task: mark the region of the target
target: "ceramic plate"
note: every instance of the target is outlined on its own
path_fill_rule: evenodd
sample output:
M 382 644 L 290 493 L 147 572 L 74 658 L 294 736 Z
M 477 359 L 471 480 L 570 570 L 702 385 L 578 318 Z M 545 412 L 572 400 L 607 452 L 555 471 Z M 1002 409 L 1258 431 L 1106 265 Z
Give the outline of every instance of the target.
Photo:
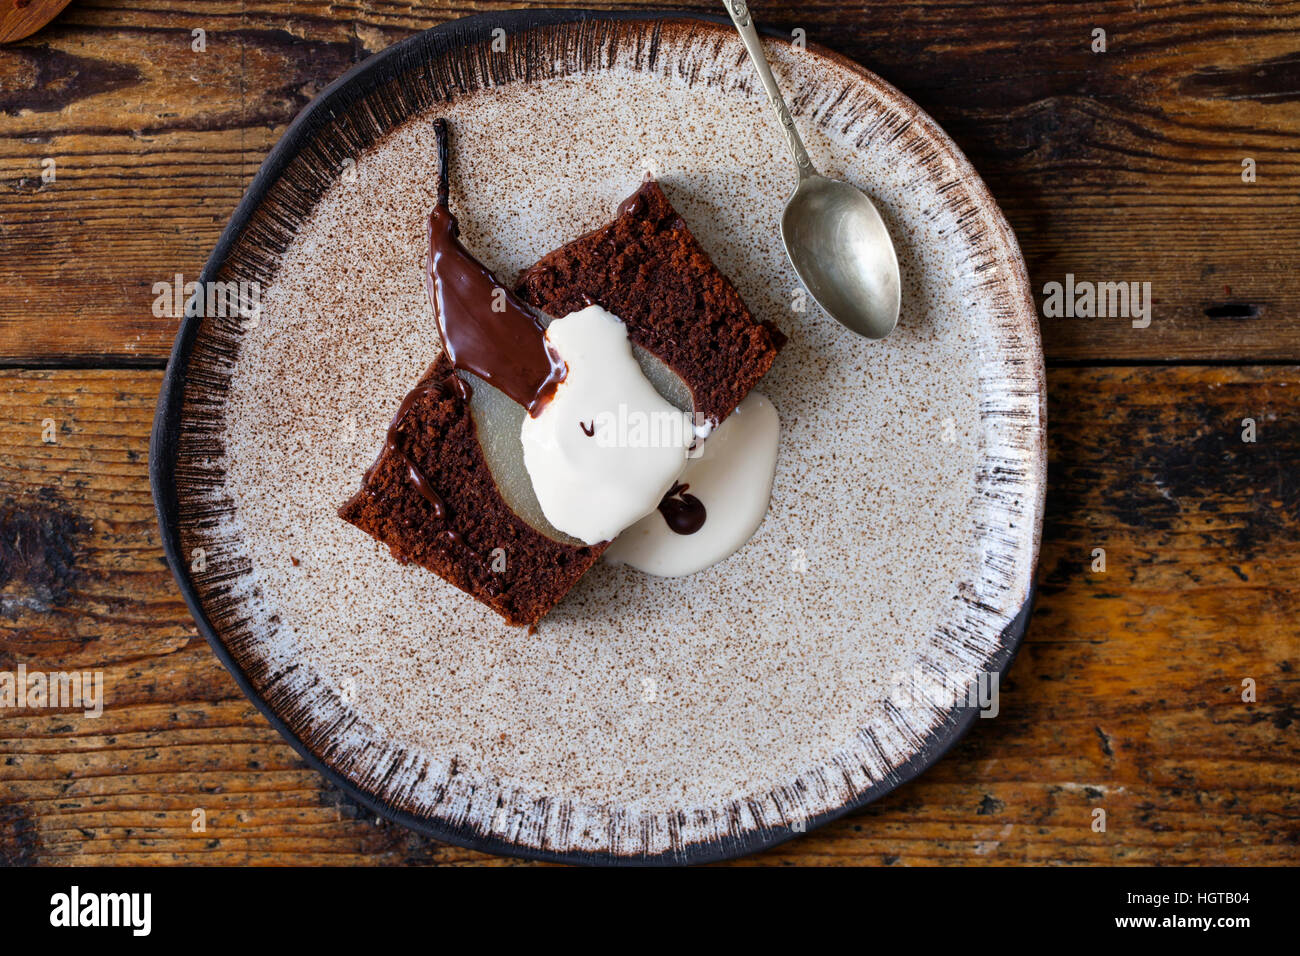
M 816 165 L 872 194 L 895 240 L 903 273 L 903 312 L 897 332 L 877 344 L 851 336 L 808 301 L 784 259 L 777 224 L 794 175 L 776 124 L 733 28 L 705 18 L 565 11 L 485 15 L 448 24 L 393 46 L 338 80 L 302 113 L 267 159 L 200 277 L 258 290 L 259 316 L 187 316 L 163 387 L 152 447 L 152 476 L 168 558 L 203 633 L 249 695 L 308 761 L 369 808 L 442 840 L 502 853 L 585 862 L 695 862 L 730 857 L 782 841 L 888 792 L 936 761 L 973 722 L 1023 636 L 1039 539 L 1045 479 L 1043 357 L 1017 242 L 982 182 L 946 135 L 907 98 L 861 67 L 827 51 L 769 38 L 768 51 Z M 771 509 L 754 539 L 727 561 L 687 578 L 663 579 L 600 563 L 533 633 L 512 627 L 427 571 L 405 566 L 334 514 L 376 455 L 396 404 L 440 348 L 422 277 L 424 223 L 437 178 L 431 119 L 445 114 L 454 128 L 452 204 L 467 244 L 503 279 L 610 216 L 650 171 L 756 316 L 775 321 L 791 339 L 758 389 L 775 402 L 783 427 Z

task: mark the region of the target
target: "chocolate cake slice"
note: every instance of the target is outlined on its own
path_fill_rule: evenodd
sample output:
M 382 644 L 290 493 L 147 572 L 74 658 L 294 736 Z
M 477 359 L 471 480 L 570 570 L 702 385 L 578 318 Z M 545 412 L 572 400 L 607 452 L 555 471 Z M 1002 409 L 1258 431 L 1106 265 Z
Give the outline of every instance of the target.
M 339 516 L 384 543 L 401 563 L 417 563 L 489 606 L 513 625 L 533 625 L 562 598 L 608 546 L 570 546 L 538 531 L 515 514 L 502 499 L 482 451 L 468 402 L 470 389 L 444 356 L 439 356 L 403 402 L 391 426 L 383 452 L 364 476 L 361 490 L 340 508 Z
M 657 357 L 682 378 L 692 392 L 696 412 L 716 425 L 727 417 L 771 366 L 787 337 L 772 323 L 755 321 L 731 282 L 716 268 L 654 179 L 649 179 L 620 206 L 615 221 L 578 238 L 545 256 L 519 277 L 515 294 L 547 315 L 561 317 L 594 302 L 620 318 L 626 325 L 630 339 Z
M 589 546 L 565 544 L 529 525 L 509 508 L 498 489 L 480 445 L 468 401 L 470 387 L 443 354 L 399 407 L 380 457 L 366 473 L 361 488 L 339 511 L 341 517 L 387 545 L 398 560 L 431 570 L 518 625 L 533 625 L 563 597 L 608 546 L 608 541 Z M 715 424 L 726 418 L 768 369 L 786 338 L 772 323 L 755 321 L 729 281 L 718 271 L 654 181 L 649 180 L 620 207 L 616 220 L 548 254 L 519 278 L 517 295 L 540 310 L 558 318 L 596 302 L 625 321 L 630 339 L 657 356 L 684 380 L 694 396 L 695 410 Z

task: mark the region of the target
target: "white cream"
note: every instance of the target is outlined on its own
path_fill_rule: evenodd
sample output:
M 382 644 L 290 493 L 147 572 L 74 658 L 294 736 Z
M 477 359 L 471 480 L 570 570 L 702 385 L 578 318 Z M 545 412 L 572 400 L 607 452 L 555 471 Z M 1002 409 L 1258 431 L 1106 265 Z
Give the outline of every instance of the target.
M 693 574 L 730 556 L 752 538 L 767 512 L 775 468 L 780 427 L 777 413 L 771 402 L 761 394 L 751 393 L 701 446 L 701 456 L 690 460 L 679 480 L 706 507 L 706 519 L 701 529 L 687 536 L 673 532 L 661 514 L 652 512 L 622 533 L 605 553 L 607 562 L 626 564 L 653 575 L 671 577 Z
M 623 321 L 595 304 L 550 323 L 545 336 L 567 365 L 567 376 L 537 418 L 525 417 L 521 430 L 524 462 L 544 515 L 555 528 L 590 545 L 608 540 L 654 510 L 682 470 L 693 435 L 690 418 L 663 398 L 645 376 L 636 362 Z

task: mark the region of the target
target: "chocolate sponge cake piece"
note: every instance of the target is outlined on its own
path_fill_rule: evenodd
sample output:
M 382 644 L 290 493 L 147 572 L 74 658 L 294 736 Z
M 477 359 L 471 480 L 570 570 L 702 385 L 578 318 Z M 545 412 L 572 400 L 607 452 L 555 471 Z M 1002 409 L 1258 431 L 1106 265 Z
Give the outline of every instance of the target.
M 339 509 L 339 516 L 387 545 L 399 562 L 419 564 L 487 605 L 515 625 L 533 625 L 555 605 L 609 545 L 570 546 L 541 533 L 518 517 L 505 503 L 485 460 L 468 403 L 469 387 L 456 375 L 444 354 L 433 363 L 399 410 L 382 453 L 365 475 L 361 489 Z
M 594 302 L 623 320 L 631 340 L 655 355 L 683 379 L 692 392 L 696 413 L 717 424 L 727 417 L 771 366 L 786 337 L 773 323 L 755 321 L 732 283 L 716 268 L 654 179 L 649 179 L 621 205 L 613 222 L 576 239 L 543 257 L 520 276 L 515 290 L 519 298 L 552 317 L 562 317 Z
M 468 402 L 470 386 L 456 374 L 445 354 L 437 359 L 398 410 L 382 453 L 363 479 L 362 488 L 338 511 L 341 517 L 385 544 L 398 560 L 428 569 L 500 613 L 511 625 L 535 625 L 573 586 L 608 547 L 608 542 L 587 546 L 565 544 L 533 528 L 511 510 L 500 493 L 481 448 Z M 731 284 L 715 267 L 652 179 L 621 205 L 615 221 L 548 254 L 518 279 L 519 298 L 557 318 L 596 302 L 625 321 L 631 339 L 657 356 L 683 379 L 692 392 L 696 411 L 717 424 L 728 416 L 771 365 L 786 337 L 771 323 L 755 321 Z

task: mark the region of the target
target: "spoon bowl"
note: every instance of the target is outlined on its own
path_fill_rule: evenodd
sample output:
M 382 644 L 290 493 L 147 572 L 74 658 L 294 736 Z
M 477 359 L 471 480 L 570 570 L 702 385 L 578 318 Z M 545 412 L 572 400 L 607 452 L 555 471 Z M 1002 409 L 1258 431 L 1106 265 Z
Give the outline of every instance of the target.
M 804 177 L 786 205 L 781 224 L 782 239 L 795 272 L 816 302 L 830 315 L 856 333 L 870 339 L 882 339 L 896 328 L 900 307 L 900 274 L 894 247 L 881 216 L 870 199 L 853 185 L 814 174 Z

